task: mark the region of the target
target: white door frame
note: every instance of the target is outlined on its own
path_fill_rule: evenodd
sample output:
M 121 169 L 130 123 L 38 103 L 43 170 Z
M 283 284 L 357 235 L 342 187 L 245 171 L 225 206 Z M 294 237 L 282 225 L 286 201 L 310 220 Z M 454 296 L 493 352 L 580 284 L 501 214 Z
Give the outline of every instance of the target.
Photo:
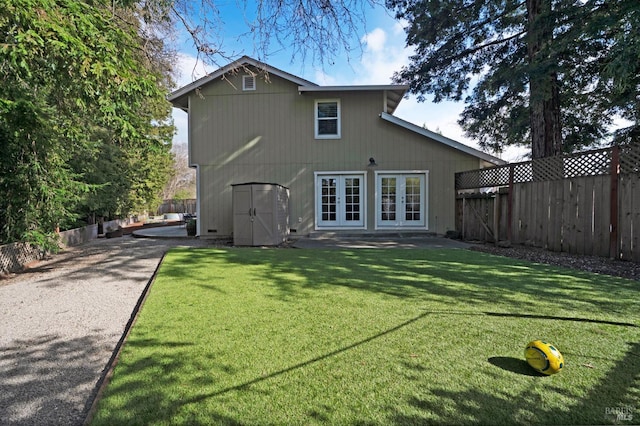
M 367 199 L 366 201 L 367 187 L 366 172 L 360 171 L 332 171 L 328 172 L 314 172 L 314 193 L 315 205 L 314 224 L 315 230 L 323 230 L 366 229 L 367 223 Z M 322 195 L 321 180 L 328 177 L 333 177 L 344 182 L 344 178 L 355 177 L 360 178 L 359 205 L 360 220 L 350 222 L 345 219 L 338 219 L 332 224 L 323 224 L 322 215 Z M 346 213 L 346 206 L 345 202 L 346 194 L 339 193 L 337 203 L 337 215 Z M 345 191 L 343 185 L 338 185 L 338 191 Z
M 390 170 L 388 171 L 375 171 L 375 230 L 401 229 L 424 230 L 429 230 L 428 221 L 428 180 L 429 172 L 426 170 Z M 380 184 L 382 178 L 388 176 L 401 178 L 404 182 L 404 178 L 414 176 L 420 177 L 423 183 L 420 189 L 420 207 L 421 219 L 415 223 L 407 222 L 400 217 L 405 214 L 405 194 L 401 194 L 401 199 L 396 202 L 396 211 L 400 218 L 394 223 L 385 224 L 381 223 L 382 213 L 381 204 L 382 200 L 382 196 Z

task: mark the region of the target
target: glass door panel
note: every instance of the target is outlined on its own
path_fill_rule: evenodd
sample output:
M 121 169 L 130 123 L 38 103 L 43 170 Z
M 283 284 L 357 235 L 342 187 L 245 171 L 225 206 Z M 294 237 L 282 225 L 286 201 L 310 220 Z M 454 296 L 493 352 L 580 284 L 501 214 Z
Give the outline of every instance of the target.
M 396 221 L 397 188 L 396 177 L 383 177 L 381 181 L 381 203 L 382 221 Z
M 421 217 L 422 203 L 421 191 L 422 187 L 421 181 L 419 177 L 407 177 L 405 180 L 405 222 L 413 222 L 420 221 Z
M 344 223 L 356 222 L 360 222 L 362 218 L 361 215 L 361 178 L 354 177 L 344 179 L 344 188 L 345 192 L 344 203 L 345 208 L 344 215 Z
M 337 221 L 337 179 L 329 177 L 321 179 L 321 221 L 328 223 Z

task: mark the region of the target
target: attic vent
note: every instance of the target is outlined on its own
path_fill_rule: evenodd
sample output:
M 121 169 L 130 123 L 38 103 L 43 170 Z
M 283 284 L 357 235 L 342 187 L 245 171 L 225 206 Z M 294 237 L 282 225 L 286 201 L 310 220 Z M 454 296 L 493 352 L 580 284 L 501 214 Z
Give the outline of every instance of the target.
M 256 83 L 255 76 L 251 75 L 244 75 L 243 78 L 243 90 L 247 91 L 252 90 L 256 90 Z

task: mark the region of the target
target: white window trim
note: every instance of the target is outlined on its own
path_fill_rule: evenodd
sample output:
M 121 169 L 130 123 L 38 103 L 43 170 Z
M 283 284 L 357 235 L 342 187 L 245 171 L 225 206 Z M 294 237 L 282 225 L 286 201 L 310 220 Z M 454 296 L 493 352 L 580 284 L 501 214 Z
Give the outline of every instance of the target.
M 375 230 L 388 230 L 393 229 L 416 230 L 429 230 L 429 170 L 381 170 L 374 172 L 374 210 L 375 214 L 374 227 Z M 388 175 L 386 174 L 395 175 L 405 175 L 416 174 L 423 175 L 425 179 L 425 192 L 424 207 L 425 213 L 424 220 L 425 218 L 424 226 L 404 226 L 400 227 L 394 226 L 379 226 L 378 221 L 379 205 L 380 189 L 378 185 L 378 175 Z
M 315 139 L 341 139 L 341 104 L 340 99 L 316 99 L 314 103 L 314 131 Z M 319 135 L 319 129 L 318 106 L 319 103 L 325 103 L 327 102 L 336 102 L 337 106 L 337 134 L 333 135 Z
M 257 83 L 255 75 L 243 75 L 242 81 L 243 87 L 243 91 L 255 91 Z M 249 86 L 248 86 L 246 82 L 250 80 L 254 81 L 253 82 L 253 85 Z
M 314 172 L 314 204 L 315 208 L 314 215 L 314 230 L 318 231 L 341 230 L 367 230 L 367 177 L 366 172 L 361 171 L 318 171 Z M 320 199 L 318 191 L 318 179 L 324 176 L 334 176 L 337 175 L 359 175 L 362 179 L 362 205 L 363 225 L 354 227 L 347 227 L 319 226 L 319 215 L 321 210 Z

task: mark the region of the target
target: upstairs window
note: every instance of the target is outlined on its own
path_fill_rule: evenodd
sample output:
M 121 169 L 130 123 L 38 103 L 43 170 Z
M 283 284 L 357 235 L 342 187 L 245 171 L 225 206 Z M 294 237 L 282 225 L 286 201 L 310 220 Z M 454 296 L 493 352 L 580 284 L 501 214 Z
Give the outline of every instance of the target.
M 315 103 L 314 114 L 315 112 L 315 139 L 339 139 L 341 135 L 340 108 L 340 100 L 317 100 Z
M 256 81 L 255 76 L 251 75 L 244 75 L 243 78 L 243 90 L 246 91 L 251 91 L 256 90 Z

